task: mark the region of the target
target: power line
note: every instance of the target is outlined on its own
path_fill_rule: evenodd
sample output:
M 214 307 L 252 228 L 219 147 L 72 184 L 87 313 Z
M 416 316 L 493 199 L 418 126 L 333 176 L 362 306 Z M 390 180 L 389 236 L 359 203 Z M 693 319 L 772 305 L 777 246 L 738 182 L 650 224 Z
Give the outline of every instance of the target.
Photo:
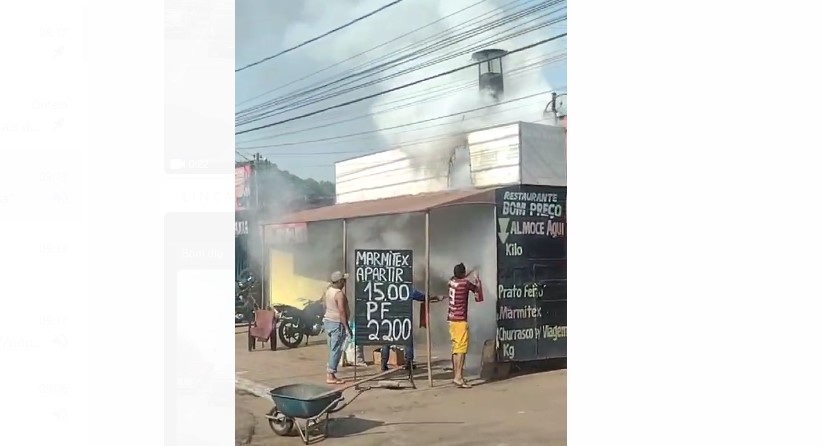
M 355 73 L 359 70 L 370 66 L 379 64 L 381 61 L 399 54 L 408 49 L 425 45 L 443 35 L 457 30 L 469 25 L 476 20 L 491 13 L 487 12 L 478 17 L 469 20 L 451 29 L 440 32 L 432 36 L 425 38 L 418 42 L 410 44 L 381 56 L 373 58 L 354 67 L 346 69 L 332 77 L 327 77 L 304 87 L 285 94 L 286 95 L 271 99 L 263 102 L 236 113 L 239 114 L 250 112 L 260 108 L 264 108 L 270 105 L 275 104 L 296 96 L 307 93 L 311 89 L 320 86 L 324 83 Z M 510 3 L 515 3 L 523 0 L 514 0 Z
M 286 153 L 275 153 L 270 155 L 276 157 L 300 157 L 320 155 L 353 154 L 361 154 L 363 155 L 401 148 L 405 148 L 442 141 L 451 140 L 456 137 L 464 136 L 468 132 L 480 130 L 484 128 L 479 128 L 473 130 L 441 133 L 427 137 L 403 141 L 388 146 L 382 145 L 378 147 L 372 147 L 364 149 L 348 150 L 307 152 L 303 151 Z M 429 126 L 419 129 L 397 132 L 390 135 L 393 136 L 409 132 L 428 129 L 455 124 L 455 121 Z M 237 148 L 240 150 L 257 150 L 261 148 L 267 148 L 270 146 L 258 146 L 260 147 Z M 516 107 L 509 109 L 494 113 L 495 114 L 500 114 L 513 111 L 524 107 Z M 466 118 L 466 121 L 476 119 L 488 117 L 487 115 Z M 542 101 L 526 104 L 526 106 L 539 105 Z M 536 121 L 526 121 L 529 122 L 537 122 L 548 121 L 548 118 Z M 493 124 L 493 127 L 504 126 L 505 124 Z
M 380 106 L 385 106 L 402 102 L 407 100 L 430 96 L 429 98 L 409 103 L 411 105 L 429 101 L 430 100 L 445 97 L 451 94 L 471 88 L 476 88 L 479 82 L 476 79 L 468 82 L 463 81 L 449 82 L 443 83 L 420 92 L 415 92 L 408 95 L 399 96 L 395 99 L 381 103 Z M 551 56 L 541 60 L 537 63 L 530 63 L 511 69 L 505 71 L 506 79 L 510 79 L 518 77 L 526 72 L 531 71 L 539 67 L 534 65 L 547 65 L 566 58 L 566 54 L 562 49 L 539 56 L 540 57 Z M 317 122 L 327 121 L 347 114 L 343 113 L 336 113 L 329 117 L 317 118 Z M 539 58 L 529 58 L 522 62 L 531 62 Z M 375 113 L 378 113 L 389 110 L 380 110 Z M 255 140 L 247 140 L 246 143 Z M 266 137 L 262 139 L 267 139 L 270 137 Z
M 412 94 L 381 104 L 382 106 L 405 102 L 404 104 L 399 105 L 389 108 L 382 109 L 371 113 L 338 121 L 340 123 L 349 122 L 354 120 L 376 115 L 420 104 L 437 100 L 471 88 L 476 88 L 478 85 L 478 80 L 466 82 L 461 81 L 446 83 L 425 91 Z M 536 62 L 523 65 L 505 72 L 507 73 L 506 79 L 513 79 L 546 65 L 565 59 L 567 53 L 562 53 L 557 56 L 549 57 L 545 59 L 541 59 Z M 266 139 L 270 139 L 274 137 L 297 133 L 313 129 L 327 127 L 334 124 L 324 124 L 299 130 L 290 131 L 283 133 L 242 141 L 242 143 L 246 143 Z M 325 121 L 336 118 L 342 115 L 333 115 L 328 118 L 320 118 L 316 121 Z M 538 58 L 531 58 L 524 62 L 529 62 Z M 414 101 L 404 102 L 411 99 L 418 99 Z
M 293 167 L 331 167 L 342 161 L 319 164 L 298 164 Z M 369 166 L 362 169 L 361 171 L 380 166 L 379 164 L 374 164 L 365 161 L 361 163 L 356 163 L 356 165 Z M 386 150 L 394 150 L 407 148 L 414 145 L 418 145 L 421 143 L 413 144 L 404 144 L 393 146 Z M 452 138 L 456 136 L 464 134 L 464 133 L 455 134 L 445 137 L 437 138 L 437 140 L 443 140 Z M 554 119 L 541 119 L 530 123 L 538 123 L 552 121 Z M 364 153 L 363 157 L 369 155 L 379 152 L 372 152 L 370 153 Z M 363 153 L 361 152 L 338 152 L 343 154 L 348 153 Z M 500 127 L 508 124 L 502 124 L 494 127 Z M 344 160 L 345 161 L 349 161 L 352 159 Z
M 475 43 L 452 52 L 438 56 L 418 64 L 348 88 L 343 90 L 341 88 L 410 62 L 421 58 L 458 43 L 480 35 L 489 30 L 508 24 L 536 11 L 536 9 L 518 17 L 509 17 L 487 29 L 474 29 L 463 35 L 452 36 L 445 40 L 417 52 L 424 51 L 424 53 L 414 55 L 414 57 L 404 56 L 382 64 L 375 71 L 359 73 L 348 77 L 360 77 L 341 83 L 341 78 L 323 86 L 324 87 L 339 83 L 324 92 L 318 91 L 309 97 L 296 100 L 290 104 L 273 109 L 288 111 L 306 106 L 356 90 L 366 87 L 446 61 L 462 55 L 469 54 L 481 48 L 514 38 L 541 28 L 563 21 L 564 17 L 540 24 L 502 36 L 496 35 L 481 42 Z M 520 23 L 499 33 L 513 31 L 527 24 L 555 13 L 562 9 L 561 8 L 524 23 Z M 537 8 L 544 8 L 548 5 L 542 5 Z M 299 94 L 304 96 L 307 92 Z
M 490 108 L 509 103 L 515 102 L 550 93 L 548 92 L 541 92 L 514 99 L 458 112 L 417 121 L 410 123 L 403 124 L 366 131 L 312 140 L 302 141 L 294 141 L 272 145 L 269 147 L 277 147 L 298 145 L 330 141 L 340 139 L 382 132 L 383 131 L 397 129 L 433 121 L 461 115 Z
M 258 141 L 277 138 L 289 135 L 307 132 L 374 116 L 418 105 L 424 103 L 435 101 L 471 88 L 476 88 L 479 81 L 472 81 L 467 83 L 461 82 L 457 87 L 446 85 L 447 89 L 440 88 L 438 91 L 428 91 L 405 97 L 401 99 L 385 103 L 384 105 L 405 101 L 409 99 L 424 97 L 424 98 L 381 110 L 328 123 L 285 132 L 244 141 L 241 144 Z M 567 54 L 563 53 L 525 65 L 516 68 L 506 72 L 506 78 L 511 79 L 515 78 L 546 65 L 557 61 L 564 60 Z
M 321 93 L 296 101 L 289 105 L 280 106 L 254 116 L 244 116 L 241 122 L 236 122 L 237 125 L 245 125 L 311 105 L 370 86 L 375 85 L 381 82 L 432 66 L 447 60 L 470 53 L 481 48 L 514 38 L 557 23 L 566 20 L 564 16 L 559 18 L 540 23 L 520 31 L 516 31 L 510 34 L 492 38 L 487 40 L 448 54 L 440 56 L 412 67 L 406 68 L 400 71 L 350 87 L 340 91 Z M 512 31 L 516 28 L 552 14 L 560 10 L 556 10 L 525 23 L 516 26 L 506 31 Z M 337 90 L 344 86 L 358 81 L 355 79 L 333 88 Z M 432 52 L 440 48 L 435 48 Z
M 330 94 L 321 90 L 332 91 L 408 62 L 414 61 L 444 48 L 461 42 L 517 20 L 538 11 L 563 2 L 565 0 L 551 0 L 527 8 L 473 28 L 454 34 L 457 29 L 465 28 L 484 16 L 494 12 L 486 13 L 452 29 L 444 31 L 417 43 L 408 45 L 403 48 L 340 74 L 350 73 L 344 76 L 326 79 L 319 85 L 315 84 L 302 90 L 277 98 L 265 102 L 236 113 L 238 119 L 249 118 L 251 114 L 291 100 L 290 104 L 278 107 L 270 111 L 286 109 L 294 109 L 296 104 L 307 105 L 306 100 L 316 102 L 376 83 L 381 81 L 417 70 L 469 52 L 474 49 L 519 35 L 512 35 L 490 42 L 482 42 L 462 51 L 438 57 L 400 72 L 350 88 L 346 91 Z M 360 68 L 394 56 L 402 51 L 420 46 L 424 47 L 358 72 L 351 72 Z M 524 24 L 519 24 L 507 31 L 512 30 Z M 317 100 L 323 93 L 327 96 Z M 312 95 L 308 98 L 298 99 L 307 95 Z M 505 11 L 501 11 L 492 15 L 498 15 Z M 247 121 L 238 125 L 247 125 Z M 331 89 L 327 88 L 342 83 Z
M 376 93 L 311 112 L 294 117 L 267 124 L 250 129 L 235 132 L 235 136 L 271 127 L 285 123 L 308 117 L 334 109 L 339 108 L 363 101 L 418 84 L 454 73 L 464 69 L 476 66 L 482 62 L 476 62 L 450 70 L 405 84 Z M 567 33 L 563 33 L 508 52 L 508 55 L 527 50 L 535 47 L 567 36 Z
M 236 105 L 242 105 L 260 97 L 264 96 L 312 77 L 372 51 L 394 42 L 400 39 L 436 24 L 453 16 L 476 6 L 489 0 L 480 0 L 480 1 L 454 12 L 426 25 L 417 28 L 407 33 L 401 35 L 393 39 L 376 46 L 350 57 L 335 63 L 312 73 L 279 86 L 273 89 L 247 99 Z
M 257 65 L 280 56 L 294 50 L 320 39 L 354 24 L 362 20 L 380 12 L 390 7 L 399 3 L 404 0 L 395 0 L 379 8 L 334 29 L 323 34 L 303 42 L 295 46 L 279 52 L 273 55 L 247 65 L 238 69 L 235 69 L 235 73 Z
M 437 60 L 429 61 L 416 67 L 409 68 L 399 72 L 377 79 L 336 92 L 328 94 L 322 97 L 317 97 L 305 100 L 306 102 L 295 104 L 289 108 L 281 107 L 271 110 L 255 117 L 249 117 L 243 122 L 239 122 L 238 125 L 246 125 L 258 121 L 269 118 L 302 108 L 367 87 L 378 84 L 383 81 L 419 70 L 436 64 L 448 59 L 462 54 L 466 54 L 484 47 L 489 44 L 488 42 L 483 42 L 474 47 L 463 50 L 461 52 L 441 57 Z M 518 32 L 514 35 L 507 35 L 490 42 L 492 44 L 528 33 L 542 27 L 548 26 L 552 23 L 543 23 L 543 24 Z
M 301 89 L 267 101 L 236 113 L 238 115 L 244 115 L 285 102 L 294 100 L 346 80 L 372 76 L 393 67 L 404 61 L 410 62 L 443 47 L 449 40 L 460 41 L 470 33 L 476 32 L 478 28 L 471 29 L 475 22 L 487 15 L 495 16 L 505 12 L 505 7 L 522 0 L 514 0 L 495 13 L 491 11 L 469 20 L 459 25 L 426 38 L 421 41 L 407 45 L 399 49 L 344 71 L 333 77 L 326 78 Z M 484 27 L 491 26 L 513 16 L 513 14 L 479 26 Z M 533 12 L 533 6 L 514 14 Z M 412 52 L 403 54 L 406 50 L 412 50 L 418 48 Z M 392 60 L 388 60 L 395 56 L 400 56 Z M 466 28 L 469 31 L 461 31 Z
M 334 141 L 340 139 L 365 135 L 408 126 L 416 125 L 427 122 L 468 113 L 481 109 L 492 107 L 506 103 L 506 102 L 501 103 L 470 110 L 465 110 L 455 113 L 449 115 L 432 118 L 392 127 L 387 127 L 365 132 L 361 132 L 356 134 L 344 135 L 316 140 L 242 147 L 236 147 L 237 150 L 255 150 L 267 148 L 274 148 L 323 142 L 330 144 L 339 143 L 347 143 L 352 141 Z M 420 144 L 461 135 L 465 133 L 464 131 L 459 131 L 432 137 L 434 138 L 429 137 L 404 143 L 404 145 L 412 143 L 416 144 Z M 453 121 L 388 134 L 388 136 L 394 136 L 403 133 L 414 132 L 427 129 L 455 124 Z M 484 118 L 491 115 L 506 113 L 524 107 L 520 106 L 496 111 L 483 115 L 466 118 L 463 120 L 468 120 Z M 529 98 L 552 93 L 558 90 L 554 90 L 534 94 L 508 101 L 507 102 L 514 102 Z M 328 152 L 315 154 L 325 154 L 342 153 L 344 152 Z M 542 99 L 534 104 L 542 104 Z M 533 105 L 533 104 L 526 104 L 525 106 Z

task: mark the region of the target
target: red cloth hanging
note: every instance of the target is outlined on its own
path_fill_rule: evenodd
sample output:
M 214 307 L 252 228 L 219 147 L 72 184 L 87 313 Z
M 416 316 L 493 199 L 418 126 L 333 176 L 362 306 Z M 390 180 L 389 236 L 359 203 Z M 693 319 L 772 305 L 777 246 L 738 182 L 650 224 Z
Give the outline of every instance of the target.
M 476 276 L 476 285 L 478 289 L 476 293 L 475 294 L 475 302 L 482 302 L 484 299 L 481 280 L 480 279 L 478 273 Z
M 419 320 L 419 327 L 422 328 L 426 328 L 427 326 L 428 320 L 428 316 L 426 308 L 426 304 L 424 301 L 420 307 Z

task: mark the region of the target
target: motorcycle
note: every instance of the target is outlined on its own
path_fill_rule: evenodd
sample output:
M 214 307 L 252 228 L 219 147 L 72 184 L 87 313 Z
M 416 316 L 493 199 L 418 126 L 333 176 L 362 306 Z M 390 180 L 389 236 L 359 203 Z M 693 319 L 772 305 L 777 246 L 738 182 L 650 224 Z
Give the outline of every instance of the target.
M 308 345 L 308 337 L 313 336 L 317 336 L 323 332 L 323 322 L 324 308 L 322 299 L 314 301 L 301 297 L 300 301 L 303 305 L 303 309 L 288 305 L 276 304 L 272 306 L 277 315 L 278 324 L 277 333 L 282 344 L 290 348 L 298 348 L 304 339 Z
M 251 293 L 253 287 L 256 283 L 256 279 L 252 274 L 243 279 L 236 282 L 235 293 L 235 325 L 240 324 L 246 324 L 251 322 L 253 318 L 253 312 L 259 308 Z

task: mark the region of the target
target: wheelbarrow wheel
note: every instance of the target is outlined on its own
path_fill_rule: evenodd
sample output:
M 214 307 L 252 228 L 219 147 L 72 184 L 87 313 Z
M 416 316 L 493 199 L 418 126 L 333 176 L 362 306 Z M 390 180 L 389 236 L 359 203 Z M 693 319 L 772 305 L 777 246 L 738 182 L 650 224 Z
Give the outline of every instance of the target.
M 283 415 L 279 415 L 275 407 L 270 410 L 267 417 L 269 425 L 276 435 L 281 436 L 288 436 L 292 432 L 294 424 L 294 420 Z

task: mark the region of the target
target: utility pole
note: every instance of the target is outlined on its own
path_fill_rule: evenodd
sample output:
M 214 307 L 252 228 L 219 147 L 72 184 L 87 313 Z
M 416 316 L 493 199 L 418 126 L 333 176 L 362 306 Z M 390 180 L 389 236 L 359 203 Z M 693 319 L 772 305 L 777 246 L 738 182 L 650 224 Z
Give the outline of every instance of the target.
M 567 96 L 567 94 L 557 94 L 556 92 L 552 92 L 552 99 L 547 105 L 544 111 L 544 116 L 549 114 L 553 115 L 554 125 L 559 125 L 559 112 L 557 108 L 557 102 L 560 97 Z
M 252 162 L 252 168 L 253 182 L 255 201 L 255 212 L 259 212 L 260 204 L 259 196 L 260 194 L 259 189 L 258 172 L 261 159 L 261 155 L 259 153 L 255 153 L 254 158 Z
M 252 171 L 254 195 L 254 204 L 253 211 L 249 213 L 249 217 L 253 217 L 253 225 L 249 221 L 249 243 L 249 250 L 256 245 L 260 246 L 263 253 L 259 260 L 260 265 L 254 265 L 250 262 L 252 268 L 258 266 L 261 272 L 260 281 L 260 308 L 268 308 L 265 304 L 265 293 L 267 280 L 265 267 L 266 263 L 265 254 L 263 227 L 259 225 L 263 219 L 262 216 L 262 211 L 260 207 L 260 187 L 259 176 L 262 158 L 261 153 L 255 153 L 253 157 L 252 166 Z M 253 233 L 256 240 L 250 237 Z M 249 254 L 250 259 L 254 257 Z

